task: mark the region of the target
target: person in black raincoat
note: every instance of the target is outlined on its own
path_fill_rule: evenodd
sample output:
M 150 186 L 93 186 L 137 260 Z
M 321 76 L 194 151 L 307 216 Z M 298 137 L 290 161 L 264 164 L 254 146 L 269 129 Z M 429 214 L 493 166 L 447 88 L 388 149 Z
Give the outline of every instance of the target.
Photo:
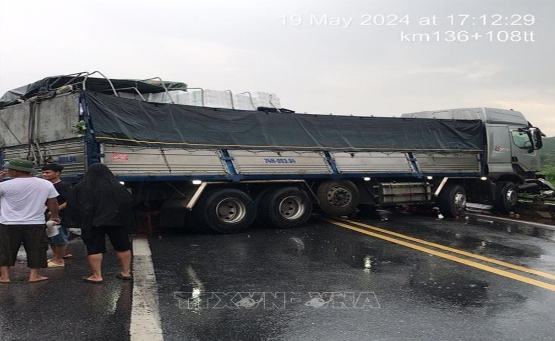
M 131 280 L 131 247 L 130 234 L 134 232 L 136 227 L 132 205 L 131 195 L 124 186 L 120 184 L 108 167 L 102 164 L 93 164 L 88 169 L 84 177 L 74 188 L 68 199 L 68 211 L 74 224 L 82 229 L 82 239 L 87 249 L 87 258 L 92 274 L 82 279 L 87 282 L 97 284 L 103 282 L 101 266 L 103 255 L 106 251 L 106 244 L 105 239 L 107 234 L 121 265 L 121 272 L 115 276 L 122 280 Z

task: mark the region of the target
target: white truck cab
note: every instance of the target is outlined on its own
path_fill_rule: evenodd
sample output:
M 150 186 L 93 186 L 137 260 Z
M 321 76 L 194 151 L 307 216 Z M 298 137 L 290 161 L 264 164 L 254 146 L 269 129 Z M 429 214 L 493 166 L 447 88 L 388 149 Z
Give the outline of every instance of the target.
M 537 185 L 536 173 L 540 171 L 541 166 L 538 150 L 542 148 L 542 134 L 539 128 L 533 127 L 520 111 L 482 107 L 415 112 L 403 114 L 402 117 L 413 118 L 425 118 L 471 120 L 481 120 L 485 123 L 486 133 L 485 167 L 488 178 L 497 184 L 495 192 L 501 192 L 495 194 L 498 205 L 507 206 L 507 201 L 498 197 L 508 195 L 500 193 L 508 191 L 512 198 L 505 198 L 514 203 L 508 206 L 515 206 L 517 189 L 524 189 Z M 499 207 L 505 211 L 507 207 Z

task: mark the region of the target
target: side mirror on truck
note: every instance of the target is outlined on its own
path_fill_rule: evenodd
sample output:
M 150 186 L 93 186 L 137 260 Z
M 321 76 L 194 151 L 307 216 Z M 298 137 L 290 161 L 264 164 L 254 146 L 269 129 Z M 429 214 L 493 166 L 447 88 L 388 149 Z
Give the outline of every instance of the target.
M 545 133 L 544 135 L 539 128 L 533 128 L 534 146 L 535 147 L 534 149 L 538 150 L 542 148 L 543 146 L 542 136 L 543 137 L 545 137 Z

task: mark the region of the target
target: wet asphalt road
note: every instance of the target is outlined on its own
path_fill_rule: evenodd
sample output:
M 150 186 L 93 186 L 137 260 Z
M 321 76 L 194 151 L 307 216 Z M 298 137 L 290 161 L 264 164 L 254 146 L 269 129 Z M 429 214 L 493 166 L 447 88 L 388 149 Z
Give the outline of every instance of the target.
M 201 235 L 195 234 L 151 235 L 150 244 L 157 283 L 153 290 L 158 297 L 160 326 L 166 340 L 555 340 L 555 277 L 545 277 L 555 273 L 555 227 L 531 226 L 521 223 L 498 222 L 486 217 L 473 216 L 459 220 L 441 220 L 431 216 L 400 213 L 391 213 L 387 222 L 374 217 L 357 217 L 338 226 L 315 218 L 303 228 L 285 230 L 255 229 L 236 235 Z M 77 253 L 65 269 L 51 269 L 44 271 L 53 278 L 49 283 L 29 284 L 22 282 L 25 268 L 16 269 L 15 283 L 0 286 L 0 340 L 49 340 L 53 339 L 90 340 L 129 340 L 132 286 L 109 277 L 103 286 L 86 285 L 79 280 L 86 272 L 83 247 L 77 242 L 71 245 Z M 541 271 L 535 274 L 490 262 L 489 258 Z M 115 256 L 107 254 L 105 268 L 107 275 L 117 272 Z M 480 260 L 456 251 L 461 250 L 488 257 Z M 379 232 L 354 222 L 385 229 Z M 439 248 L 430 241 L 453 249 Z
M 104 262 L 105 283 L 101 285 L 85 284 L 81 278 L 89 274 L 85 262 L 86 253 L 83 245 L 79 239 L 73 239 L 67 249 L 74 254 L 73 258 L 66 260 L 65 268 L 50 268 L 42 270 L 41 274 L 50 278 L 48 281 L 37 283 L 27 283 L 28 272 L 24 253 L 20 253 L 18 261 L 12 271 L 11 284 L 0 284 L 0 340 L 115 340 L 128 340 L 132 293 L 132 283 L 122 282 L 112 277 L 117 273 L 117 261 L 113 253 L 106 256 Z

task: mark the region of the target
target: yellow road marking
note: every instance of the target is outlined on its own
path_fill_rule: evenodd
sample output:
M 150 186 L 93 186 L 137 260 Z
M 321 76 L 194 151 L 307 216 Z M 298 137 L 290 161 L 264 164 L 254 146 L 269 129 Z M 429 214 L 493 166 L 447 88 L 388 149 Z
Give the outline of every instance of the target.
M 493 273 L 509 278 L 546 289 L 555 292 L 555 285 L 536 280 L 486 265 L 434 250 L 417 245 L 404 241 L 366 230 L 329 219 L 323 218 L 319 218 L 322 220 L 338 226 L 371 236 L 410 248 L 434 255 L 446 259 L 469 266 Z
M 336 218 L 346 222 L 391 235 L 437 248 L 469 257 L 481 260 L 513 269 L 543 277 L 555 280 L 555 275 L 545 272 L 510 263 L 487 257 L 469 252 L 449 247 L 443 245 L 412 237 L 380 228 L 362 223 L 341 218 Z

